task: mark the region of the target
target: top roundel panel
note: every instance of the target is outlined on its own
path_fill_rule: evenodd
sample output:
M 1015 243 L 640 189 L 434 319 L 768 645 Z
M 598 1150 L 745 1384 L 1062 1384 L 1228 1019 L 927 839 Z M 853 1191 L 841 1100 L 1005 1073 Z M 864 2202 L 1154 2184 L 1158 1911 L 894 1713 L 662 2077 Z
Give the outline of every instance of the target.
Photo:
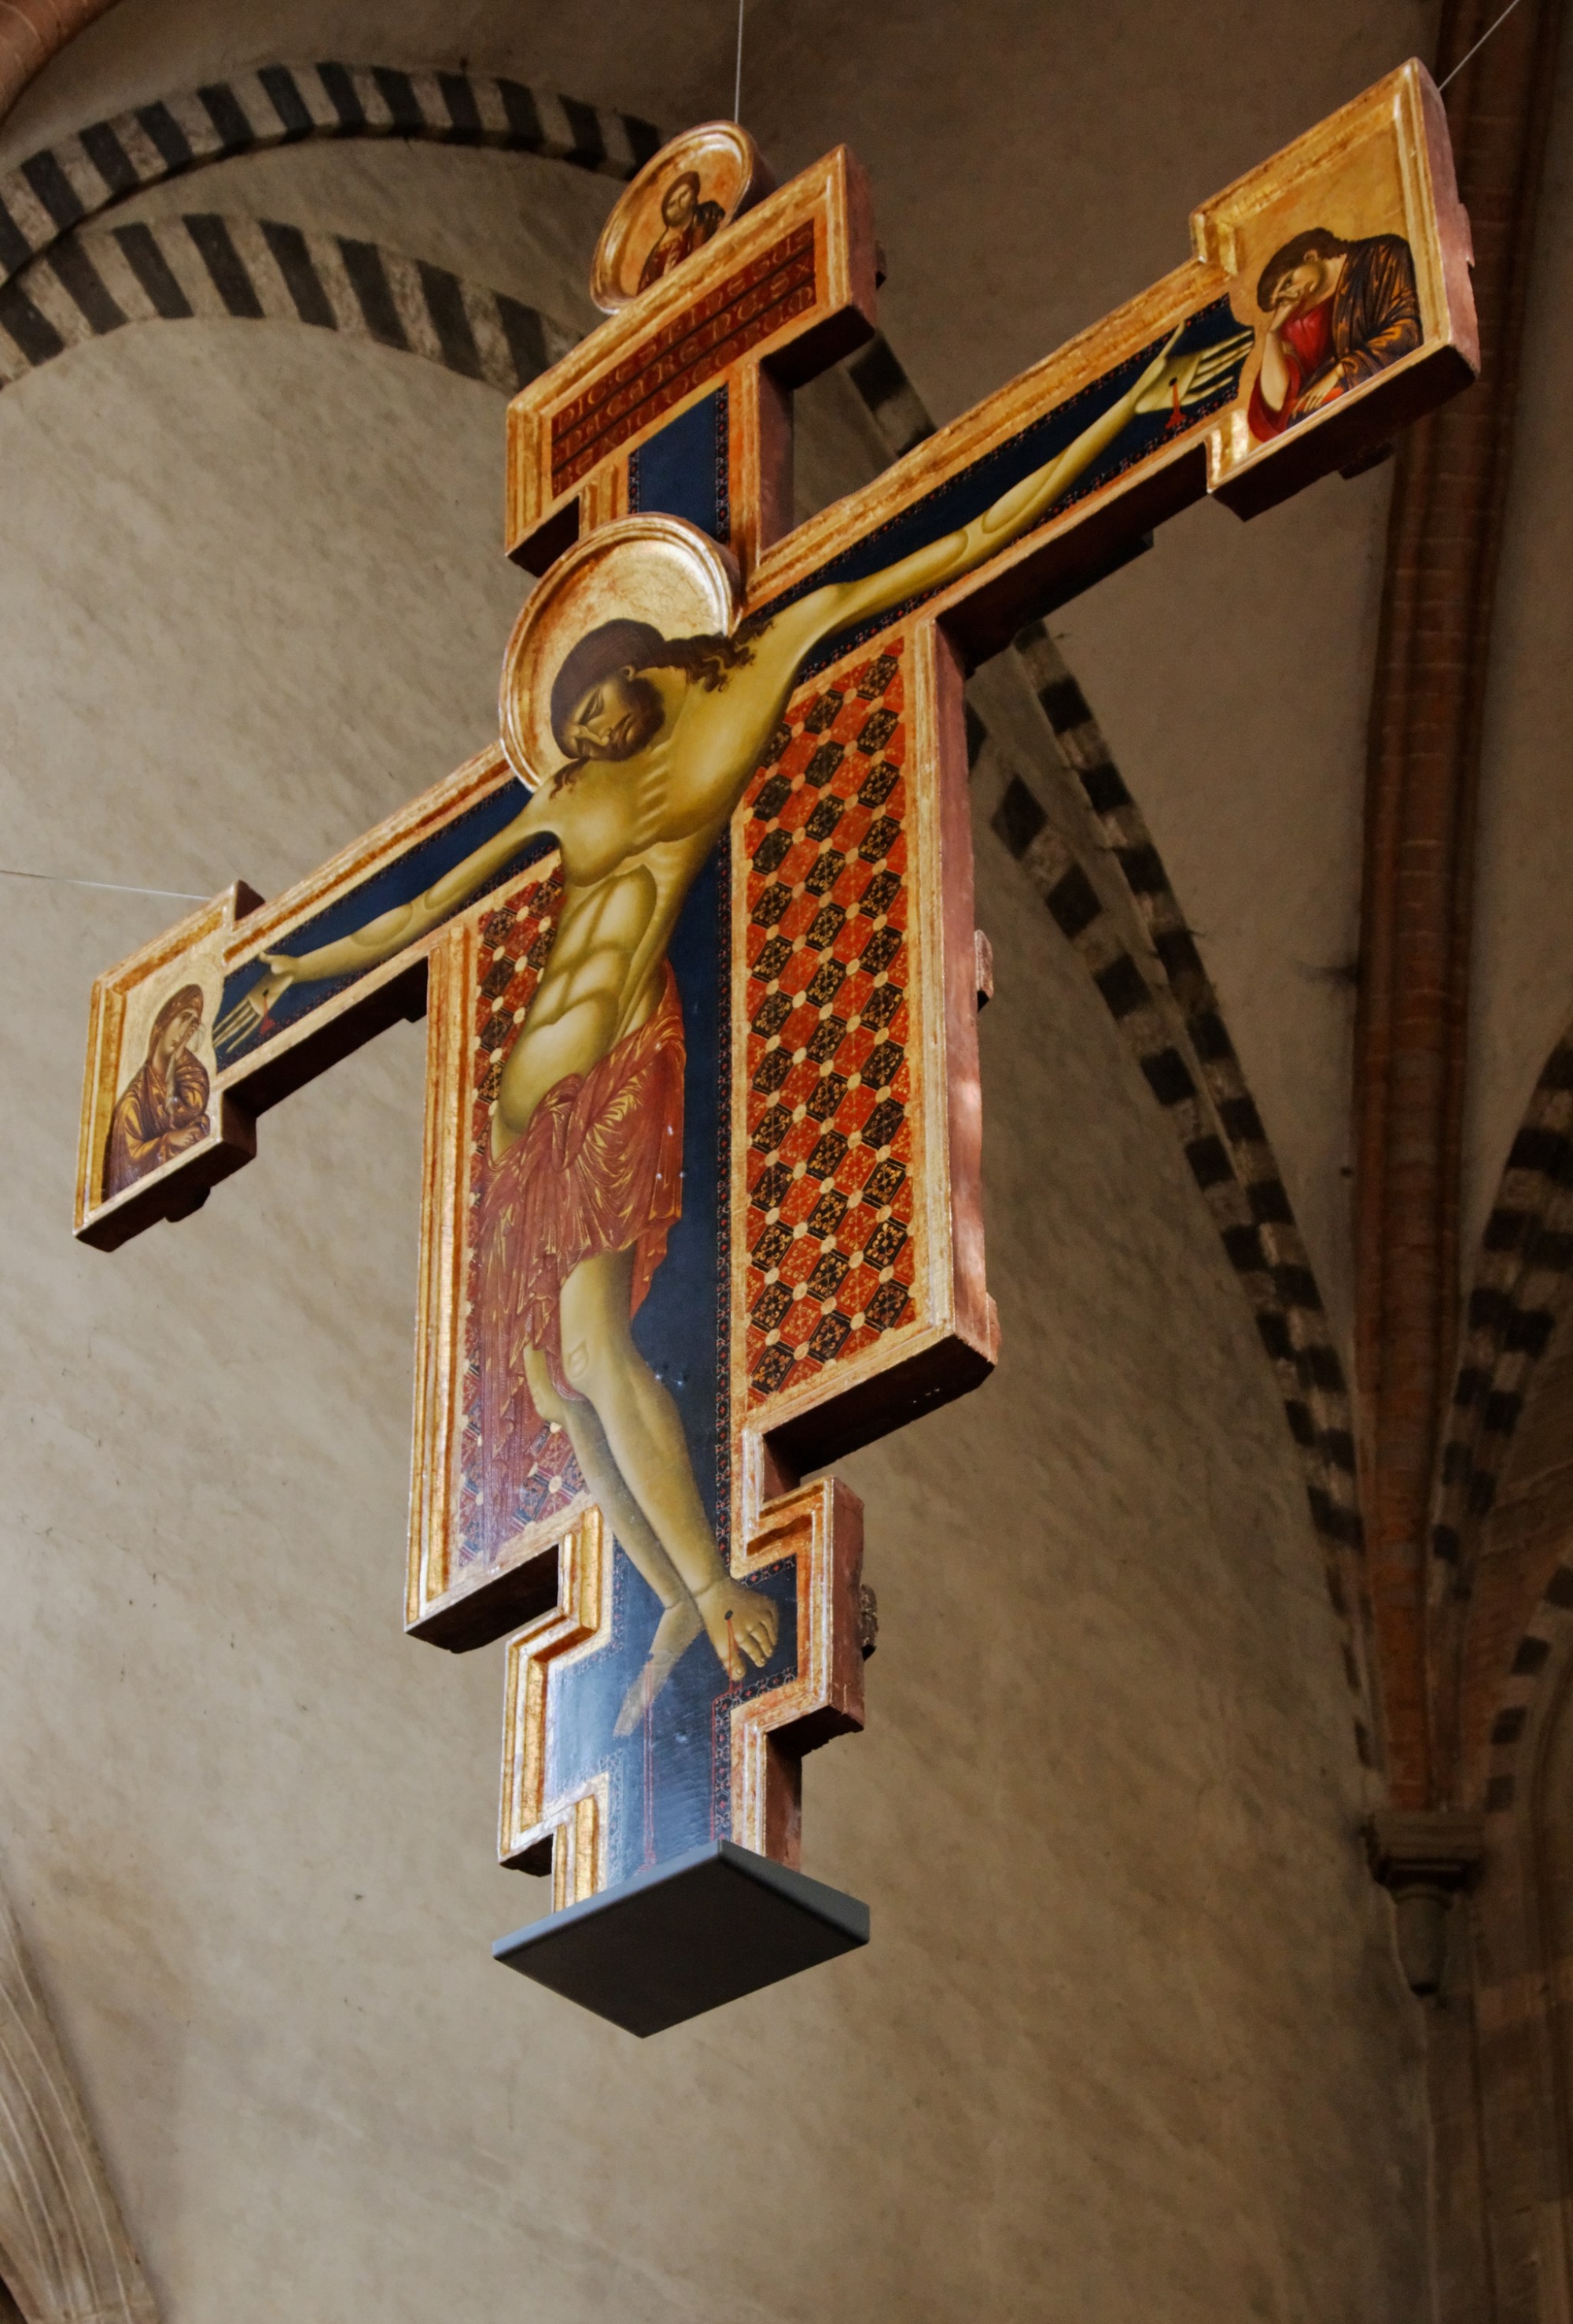
M 613 208 L 597 244 L 591 273 L 591 297 L 604 312 L 616 312 L 671 272 L 774 188 L 774 178 L 750 134 L 734 122 L 717 121 L 693 128 L 667 145 L 640 171 Z

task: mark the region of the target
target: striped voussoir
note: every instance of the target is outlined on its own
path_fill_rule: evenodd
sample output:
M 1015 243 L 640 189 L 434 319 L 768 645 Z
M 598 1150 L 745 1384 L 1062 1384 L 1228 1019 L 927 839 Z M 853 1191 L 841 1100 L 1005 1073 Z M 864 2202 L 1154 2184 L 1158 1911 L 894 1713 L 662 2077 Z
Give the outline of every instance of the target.
M 1131 798 L 1081 688 L 1041 622 L 1019 635 L 1013 653 L 1046 716 L 1061 754 L 1076 779 L 1152 954 L 1151 976 L 1123 939 L 1091 877 L 1019 775 L 1009 777 L 993 827 L 1027 874 L 1087 968 L 1174 1130 L 1255 1315 L 1301 1459 L 1311 1515 L 1323 1547 L 1328 1592 L 1339 1622 L 1361 1762 L 1374 1762 L 1366 1665 L 1363 1545 L 1350 1395 L 1316 1281 L 1272 1150 L 1192 937 L 1140 811 Z M 933 422 L 888 343 L 879 335 L 845 365 L 893 458 L 933 432 Z M 969 749 L 974 764 L 989 742 L 986 726 L 968 705 Z
M 1472 1581 L 1479 1532 L 1491 1508 L 1534 1370 L 1550 1341 L 1573 1276 L 1573 1029 L 1570 1025 L 1550 1054 L 1514 1139 L 1495 1203 L 1488 1218 L 1465 1318 L 1464 1338 L 1433 1503 L 1431 1537 L 1433 1597 L 1467 1593 Z
M 626 180 L 660 147 L 660 133 L 642 119 L 508 80 L 446 71 L 414 72 L 329 62 L 308 66 L 273 65 L 103 121 L 37 152 L 0 180 L 0 280 L 11 278 L 85 221 L 144 189 L 199 166 L 314 137 L 381 136 L 529 152 Z
M 899 457 L 934 432 L 934 424 L 882 333 L 878 333 L 845 364 L 846 372 L 875 422 L 892 459 Z
M 309 233 L 278 221 L 205 213 L 67 236 L 17 279 L 0 286 L 0 385 L 8 385 L 71 348 L 133 323 L 206 318 L 293 322 L 330 330 L 420 356 L 511 396 L 574 346 L 576 334 L 531 307 L 428 263 L 353 237 Z
M 1520 1787 L 1518 1765 L 1527 1729 L 1554 1701 L 1573 1646 L 1573 1565 L 1564 1562 L 1556 1568 L 1517 1646 L 1503 1683 L 1496 1714 L 1490 1732 L 1488 1768 L 1484 1805 L 1487 1817 L 1511 1813 L 1517 1803 Z

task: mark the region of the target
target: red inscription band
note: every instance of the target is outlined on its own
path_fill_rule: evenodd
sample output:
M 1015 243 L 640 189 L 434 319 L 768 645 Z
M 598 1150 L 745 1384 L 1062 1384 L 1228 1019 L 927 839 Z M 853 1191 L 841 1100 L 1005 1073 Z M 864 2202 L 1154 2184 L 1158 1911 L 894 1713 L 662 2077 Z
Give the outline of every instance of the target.
M 551 427 L 553 495 L 575 484 L 596 462 L 788 321 L 812 309 L 817 295 L 813 224 L 805 222 L 696 305 L 646 341 L 553 416 Z

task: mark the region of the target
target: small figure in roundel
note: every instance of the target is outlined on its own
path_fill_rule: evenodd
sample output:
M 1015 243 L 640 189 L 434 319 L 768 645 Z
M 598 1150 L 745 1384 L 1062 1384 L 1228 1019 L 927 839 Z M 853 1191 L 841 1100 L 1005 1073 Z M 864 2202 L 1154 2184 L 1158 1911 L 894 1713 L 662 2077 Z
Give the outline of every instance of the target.
M 701 199 L 701 180 L 696 171 L 681 171 L 666 189 L 660 208 L 665 228 L 647 255 L 639 276 L 639 290 L 648 289 L 711 239 L 724 220 L 725 211 L 718 201 Z

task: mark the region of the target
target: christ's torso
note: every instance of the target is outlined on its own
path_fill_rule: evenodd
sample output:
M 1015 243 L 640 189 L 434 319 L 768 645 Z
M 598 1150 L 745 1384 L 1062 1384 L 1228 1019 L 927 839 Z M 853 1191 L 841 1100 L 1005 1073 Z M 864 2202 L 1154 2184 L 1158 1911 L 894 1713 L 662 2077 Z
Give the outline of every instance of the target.
M 644 1022 L 655 1006 L 667 943 L 691 881 L 712 842 L 689 842 L 661 844 L 626 858 L 598 880 L 576 881 L 567 844 L 564 845 L 566 890 L 563 909 L 547 965 L 502 1071 L 493 1129 L 493 1153 L 500 1153 L 522 1134 L 540 1100 L 564 1077 L 588 1073 L 621 1038 Z
M 656 742 L 624 760 L 592 760 L 573 771 L 552 807 L 565 877 L 565 901 L 551 954 L 502 1072 L 492 1132 L 494 1157 L 522 1135 L 543 1096 L 566 1075 L 588 1074 L 622 1038 L 644 1023 L 657 1004 L 666 948 L 689 889 L 737 803 L 791 692 L 799 650 L 767 632 L 758 642 L 753 660 L 733 670 L 718 691 L 689 686 L 678 715 Z

